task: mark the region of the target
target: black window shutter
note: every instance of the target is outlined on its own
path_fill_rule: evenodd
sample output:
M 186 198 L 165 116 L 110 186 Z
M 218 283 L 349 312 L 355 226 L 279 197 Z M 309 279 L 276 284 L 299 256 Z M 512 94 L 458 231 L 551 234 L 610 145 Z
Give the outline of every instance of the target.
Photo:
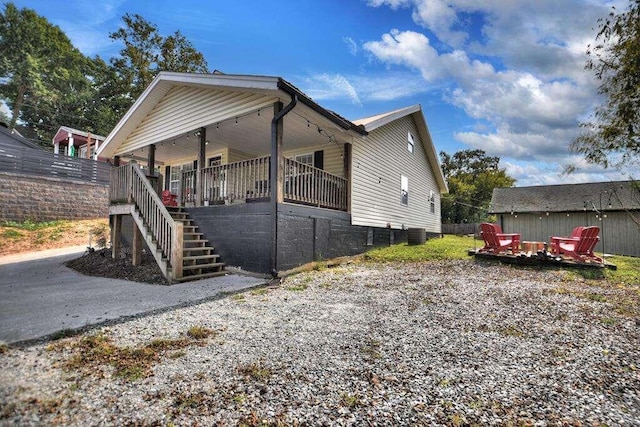
M 170 188 L 170 184 L 171 168 L 170 166 L 166 166 L 165 168 L 165 172 L 164 183 L 165 183 L 164 187 L 165 190 L 169 190 Z
M 323 150 L 319 150 L 314 152 L 314 167 L 319 169 L 323 169 Z

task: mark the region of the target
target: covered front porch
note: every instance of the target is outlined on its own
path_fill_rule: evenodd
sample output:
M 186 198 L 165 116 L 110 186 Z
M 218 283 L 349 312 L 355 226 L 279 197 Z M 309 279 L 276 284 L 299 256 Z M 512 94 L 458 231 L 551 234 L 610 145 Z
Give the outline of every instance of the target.
M 161 73 L 129 111 L 108 137 L 99 154 L 113 159 L 110 199 L 114 238 L 119 233 L 121 216 L 131 216 L 138 227 L 133 236 L 134 251 L 139 250 L 143 237 L 166 275 L 178 282 L 189 269 L 199 269 L 207 256 L 206 265 L 221 265 L 212 240 L 219 223 L 200 228 L 189 209 L 225 210 L 242 205 L 261 205 L 260 215 L 268 214 L 257 230 L 267 241 L 270 268 L 260 268 L 272 272 L 278 272 L 278 213 L 283 205 L 303 205 L 307 208 L 338 212 L 348 217 L 339 219 L 348 223 L 351 200 L 351 143 L 366 134 L 363 128 L 318 105 L 284 80 L 270 77 Z

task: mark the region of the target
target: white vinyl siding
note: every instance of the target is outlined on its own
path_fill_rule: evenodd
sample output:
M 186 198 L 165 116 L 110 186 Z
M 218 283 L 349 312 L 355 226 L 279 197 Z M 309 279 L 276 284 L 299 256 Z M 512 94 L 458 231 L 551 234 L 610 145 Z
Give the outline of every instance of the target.
M 389 224 L 393 228 L 424 228 L 429 232 L 437 233 L 441 232 L 439 189 L 433 172 L 428 163 L 421 139 L 411 116 L 406 116 L 370 132 L 366 137 L 354 140 L 352 150 L 352 201 L 351 205 L 352 221 L 354 225 L 385 227 Z M 410 185 L 410 190 L 407 205 L 403 205 L 400 197 L 401 175 L 406 176 Z M 409 132 L 414 136 L 414 152 L 410 153 L 407 148 L 407 136 Z M 435 213 L 431 213 L 430 197 L 433 191 Z
M 229 148 L 225 150 L 225 155 L 223 155 L 223 164 L 234 163 L 240 161 L 250 159 L 258 157 L 257 156 L 234 149 Z
M 121 145 L 115 155 L 125 153 L 145 146 L 151 143 L 182 135 L 189 131 L 234 117 L 238 117 L 261 108 L 271 107 L 277 99 L 272 96 L 239 92 L 234 92 L 184 86 L 180 86 L 170 90 Z

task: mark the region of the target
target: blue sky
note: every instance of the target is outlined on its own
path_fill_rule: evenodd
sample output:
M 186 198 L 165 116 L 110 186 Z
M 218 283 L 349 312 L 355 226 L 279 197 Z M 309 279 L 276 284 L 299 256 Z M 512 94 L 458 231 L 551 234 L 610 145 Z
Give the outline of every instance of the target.
M 437 151 L 452 153 L 467 148 L 478 148 L 501 158 L 501 164 L 517 181 L 518 186 L 627 179 L 630 173 L 604 170 L 588 165 L 567 150 L 570 140 L 576 135 L 578 122 L 586 118 L 598 102 L 596 81 L 584 70 L 586 46 L 594 41 L 597 19 L 607 15 L 613 6 L 623 10 L 627 1 L 565 0 L 284 0 L 278 1 L 128 0 L 15 0 L 16 6 L 31 8 L 62 29 L 84 54 L 111 58 L 122 48 L 107 35 L 120 27 L 124 13 L 137 13 L 157 25 L 162 36 L 180 30 L 204 55 L 210 68 L 228 73 L 282 76 L 324 106 L 352 120 L 415 104 L 421 104 Z M 577 165 L 577 172 L 568 176 L 561 175 L 564 164 Z

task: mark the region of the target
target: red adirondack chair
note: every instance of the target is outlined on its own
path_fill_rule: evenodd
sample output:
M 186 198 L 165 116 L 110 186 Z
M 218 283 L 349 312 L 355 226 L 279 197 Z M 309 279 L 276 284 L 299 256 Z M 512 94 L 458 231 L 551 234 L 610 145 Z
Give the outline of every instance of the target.
M 513 254 L 520 252 L 519 251 L 521 234 L 513 233 L 502 233 L 502 229 L 498 224 L 482 223 L 481 226 L 481 234 L 485 243 L 484 247 L 479 250 L 482 252 L 499 253 L 506 252 L 509 248 Z
M 595 255 L 593 250 L 599 239 L 598 235 L 600 230 L 596 225 L 589 227 L 576 227 L 573 231 L 571 237 L 551 237 L 551 253 L 555 255 L 560 255 L 564 254 L 572 258 L 578 262 L 594 261 L 602 263 L 603 259 Z

